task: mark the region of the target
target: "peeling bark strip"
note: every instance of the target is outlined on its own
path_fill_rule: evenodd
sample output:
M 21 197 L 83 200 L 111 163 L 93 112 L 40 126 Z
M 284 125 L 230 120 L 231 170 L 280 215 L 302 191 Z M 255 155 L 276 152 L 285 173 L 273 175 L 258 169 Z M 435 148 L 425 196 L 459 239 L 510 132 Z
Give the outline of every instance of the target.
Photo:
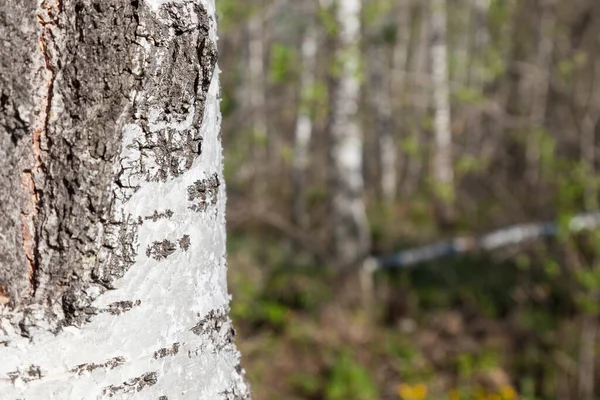
M 0 143 L 0 271 L 0 398 L 10 400 L 129 398 L 211 400 L 232 392 L 236 399 L 250 398 L 239 356 L 232 340 L 233 331 L 227 315 L 229 296 L 226 286 L 223 165 L 220 133 L 219 86 L 216 64 L 216 13 L 214 0 L 39 0 L 39 4 L 26 0 L 0 2 Z M 191 329 L 190 319 L 205 314 L 200 324 Z M 215 216 L 197 215 L 209 207 Z M 170 256 L 177 251 L 186 252 L 184 257 Z M 160 260 L 160 268 L 148 268 Z
M 104 388 L 103 395 L 110 397 L 121 394 L 131 394 L 142 391 L 146 387 L 155 385 L 157 383 L 157 379 L 158 375 L 157 372 L 150 372 L 143 375 L 129 380 L 124 382 L 118 386 L 111 386 Z
M 217 174 L 213 174 L 212 176 L 206 179 L 196 181 L 194 184 L 188 187 L 188 200 L 195 203 L 189 208 L 197 212 L 205 212 L 209 205 L 215 205 L 217 202 L 218 191 L 220 184 L 219 179 Z

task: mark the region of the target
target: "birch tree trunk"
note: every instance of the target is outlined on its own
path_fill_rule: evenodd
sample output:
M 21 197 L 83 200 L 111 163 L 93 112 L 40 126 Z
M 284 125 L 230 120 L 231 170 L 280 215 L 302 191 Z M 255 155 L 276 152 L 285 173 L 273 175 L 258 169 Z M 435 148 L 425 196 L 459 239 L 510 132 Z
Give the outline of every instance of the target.
M 410 35 L 409 46 L 412 50 L 407 62 L 410 74 L 415 78 L 406 80 L 404 86 L 409 94 L 410 102 L 410 112 L 406 111 L 402 115 L 410 115 L 417 120 L 417 128 L 409 128 L 409 140 L 413 141 L 419 150 L 424 145 L 422 135 L 422 125 L 430 110 L 431 100 L 430 87 L 431 83 L 429 66 L 430 62 L 430 38 L 431 30 L 429 14 L 430 5 L 428 0 L 422 0 L 411 5 L 417 9 L 410 15 L 414 21 L 409 24 L 418 23 L 417 33 Z M 401 183 L 401 195 L 405 198 L 410 198 L 418 188 L 421 180 L 424 168 L 423 158 L 419 152 L 414 150 L 410 152 L 405 151 L 400 158 L 404 163 L 404 178 Z
M 397 28 L 396 39 L 392 54 L 391 88 L 394 99 L 399 99 L 402 107 L 406 96 L 405 90 L 406 78 L 409 67 L 408 63 L 411 34 L 411 24 L 413 23 L 411 15 L 412 0 L 399 0 L 397 6 L 396 12 L 398 25 Z
M 332 95 L 331 124 L 330 172 L 331 182 L 333 237 L 334 252 L 337 262 L 344 266 L 355 264 L 368 254 L 370 244 L 368 223 L 363 198 L 364 181 L 362 176 L 363 158 L 363 141 L 357 117 L 360 89 L 359 75 L 360 69 L 360 14 L 361 4 L 360 0 L 338 0 L 336 9 L 339 32 L 337 53 L 339 69 Z
M 214 0 L 179 1 L 147 0 L 143 2 L 55 0 L 30 1 L 16 0 L 0 4 L 0 34 L 4 41 L 0 61 L 0 188 L 0 398 L 5 399 L 240 399 L 249 397 L 228 317 L 229 296 L 226 285 L 225 233 L 225 194 L 220 137 L 219 84 L 216 69 L 216 23 Z
M 490 4 L 490 0 L 470 0 L 470 7 L 471 15 L 470 34 L 471 38 L 470 53 L 468 69 L 468 85 L 471 90 L 478 95 L 484 97 L 486 78 L 485 74 L 486 56 L 490 42 L 490 37 L 488 15 Z M 481 108 L 484 104 L 480 104 L 473 116 L 469 119 L 467 129 L 470 133 L 466 139 L 466 147 L 470 154 L 478 154 L 479 157 L 485 156 L 485 152 L 481 150 L 486 148 L 486 141 L 489 141 L 491 135 L 486 135 L 485 131 L 483 113 Z
M 554 48 L 554 41 L 553 32 L 555 28 L 556 18 L 554 7 L 553 0 L 545 0 L 541 2 L 539 31 L 538 35 L 539 39 L 537 53 L 535 63 L 536 68 L 535 75 L 531 77 L 532 81 L 530 89 L 531 95 L 530 126 L 532 131 L 529 135 L 527 143 L 526 156 L 528 165 L 527 172 L 527 177 L 530 183 L 536 185 L 540 178 L 540 154 L 539 132 L 545 126 L 548 97 L 550 86 L 550 76 L 552 72 L 552 55 Z
M 484 74 L 485 54 L 490 41 L 488 14 L 490 6 L 490 0 L 471 0 L 472 6 L 471 10 L 473 15 L 472 18 L 472 36 L 470 64 L 468 68 L 469 74 L 469 86 L 477 93 L 482 94 L 483 90 L 485 78 Z
M 449 88 L 447 45 L 447 13 L 446 0 L 431 0 L 431 21 L 432 37 L 431 48 L 433 95 L 434 119 L 434 148 L 432 164 L 434 185 L 443 210 L 443 218 L 448 219 L 450 215 L 449 203 L 453 195 L 454 185 L 454 176 L 452 158 L 452 147 Z
M 257 191 L 262 191 L 265 187 L 265 178 L 266 168 L 260 165 L 266 163 L 268 155 L 267 146 L 268 148 L 265 86 L 264 46 L 263 35 L 263 25 L 264 21 L 261 14 L 257 13 L 248 23 L 248 41 L 249 97 L 250 112 L 254 152 L 254 186 Z
M 393 204 L 397 191 L 397 177 L 396 162 L 397 158 L 396 149 L 392 132 L 392 93 L 390 63 L 387 56 L 387 49 L 382 45 L 374 47 L 372 55 L 373 59 L 372 86 L 372 101 L 377 117 L 377 125 L 376 129 L 377 135 L 379 163 L 379 191 L 381 195 L 381 199 L 387 204 Z
M 308 224 L 305 203 L 305 175 L 308 164 L 309 146 L 313 128 L 311 110 L 312 112 L 312 102 L 309 97 L 314 89 L 316 68 L 317 40 L 316 27 L 308 25 L 303 37 L 301 50 L 302 64 L 302 71 L 300 79 L 300 102 L 296 122 L 294 138 L 293 181 L 293 211 L 294 221 L 301 226 L 305 226 Z

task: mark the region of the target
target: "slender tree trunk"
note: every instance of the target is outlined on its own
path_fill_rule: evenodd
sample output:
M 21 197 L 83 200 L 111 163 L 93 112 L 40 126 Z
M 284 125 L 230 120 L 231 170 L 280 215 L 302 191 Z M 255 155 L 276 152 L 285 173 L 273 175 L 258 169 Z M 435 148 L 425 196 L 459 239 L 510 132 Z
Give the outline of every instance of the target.
M 543 0 L 541 3 L 539 32 L 538 33 L 539 40 L 535 64 L 537 69 L 534 74 L 531 85 L 531 96 L 530 127 L 532 131 L 529 135 L 527 144 L 526 155 L 528 167 L 527 170 L 527 177 L 530 184 L 536 185 L 540 178 L 540 159 L 541 155 L 540 150 L 539 136 L 540 130 L 544 129 L 546 118 L 546 114 L 551 73 L 552 73 L 552 56 L 554 45 L 554 40 L 553 33 L 556 20 L 556 16 L 554 8 L 554 0 Z
M 264 57 L 263 19 L 261 14 L 257 13 L 250 20 L 248 24 L 248 44 L 249 94 L 250 114 L 254 153 L 254 188 L 258 191 L 263 190 L 265 186 L 266 170 L 266 164 L 268 156 L 267 118 L 266 111 L 265 76 Z
M 454 187 L 454 177 L 452 157 L 452 145 L 451 128 L 447 47 L 447 15 L 446 0 L 431 0 L 431 18 L 432 36 L 431 49 L 434 119 L 434 148 L 432 164 L 433 180 L 442 212 L 442 218 L 446 220 L 451 218 L 451 204 Z
M 388 204 L 392 204 L 395 199 L 397 190 L 396 151 L 396 146 L 394 142 L 392 131 L 392 89 L 390 75 L 390 62 L 388 61 L 387 50 L 383 45 L 373 48 L 372 85 L 371 91 L 372 95 L 372 101 L 377 117 L 377 125 L 376 129 L 377 135 L 379 166 L 379 192 L 383 201 Z
M 587 93 L 581 95 L 587 99 L 581 101 L 586 105 L 586 109 L 581 118 L 579 124 L 579 134 L 580 154 L 581 160 L 591 172 L 595 174 L 596 168 L 596 131 L 600 123 L 600 60 L 597 59 L 593 61 L 593 68 L 591 78 L 592 83 Z M 584 203 L 586 210 L 594 210 L 598 208 L 598 185 L 596 179 L 590 179 L 585 185 Z M 600 49 L 600 38 L 596 38 L 596 46 Z M 575 98 L 579 97 L 576 93 Z
M 457 87 L 467 87 L 469 78 L 469 66 L 473 55 L 470 48 L 470 40 L 471 36 L 470 27 L 472 23 L 472 16 L 470 12 L 470 8 L 467 1 L 463 3 L 456 0 L 450 3 L 452 7 L 461 10 L 454 13 L 454 20 L 453 31 L 446 33 L 447 41 L 446 46 L 452 49 L 451 55 L 453 59 L 453 66 L 452 71 L 448 66 L 448 72 L 449 78 Z M 451 30 L 447 27 L 447 31 Z
M 0 5 L 0 33 L 3 43 L 0 65 L 0 94 L 3 110 L 0 114 L 0 341 L 0 398 L 5 399 L 239 399 L 249 397 L 228 317 L 225 252 L 225 191 L 222 176 L 222 154 L 219 134 L 218 77 L 216 73 L 216 30 L 214 1 L 106 1 L 90 4 L 69 0 L 44 0 L 39 3 L 19 0 Z
M 578 377 L 578 399 L 583 400 L 594 400 L 595 376 L 595 365 L 597 336 L 598 326 L 596 317 L 592 315 L 583 315 L 581 321 L 579 362 L 578 365 L 579 372 Z
M 490 40 L 488 14 L 490 4 L 490 0 L 471 0 L 471 45 L 468 69 L 469 73 L 468 87 L 475 93 L 480 96 L 485 97 L 485 62 Z M 486 135 L 488 141 L 490 135 L 485 133 L 483 124 L 484 120 L 482 111 L 478 108 L 470 120 L 467 128 L 468 134 L 466 147 L 468 152 L 472 154 L 483 155 L 486 142 Z
M 294 139 L 293 182 L 293 214 L 295 223 L 301 226 L 306 226 L 308 222 L 305 203 L 305 175 L 308 164 L 308 157 L 310 141 L 312 134 L 313 127 L 312 122 L 312 101 L 309 97 L 314 89 L 316 68 L 317 40 L 317 32 L 314 26 L 308 26 L 304 34 L 301 48 L 302 64 L 302 72 L 300 80 L 300 101 L 296 123 Z
M 359 73 L 360 69 L 360 53 L 359 49 L 360 31 L 360 14 L 361 4 L 360 0 L 339 0 L 337 4 L 337 19 L 340 29 L 338 40 L 337 60 L 339 69 L 332 95 L 331 136 L 330 158 L 331 164 L 330 172 L 331 182 L 333 243 L 336 260 L 342 267 L 355 264 L 368 254 L 370 243 L 368 223 L 363 198 L 364 184 L 362 175 L 363 159 L 363 141 L 357 117 L 360 91 Z
M 403 98 L 406 97 L 405 89 L 406 77 L 408 69 L 408 61 L 410 41 L 411 23 L 411 10 L 412 0 L 399 0 L 396 12 L 398 24 L 397 29 L 396 40 L 393 51 L 392 71 L 391 82 L 390 84 L 394 99 L 403 105 Z
M 478 93 L 483 93 L 484 78 L 484 61 L 486 51 L 490 41 L 488 14 L 490 5 L 490 0 L 471 0 L 472 4 L 472 29 L 471 33 L 472 37 L 471 50 L 471 54 L 469 66 L 469 86 Z
M 422 174 L 424 167 L 423 156 L 421 152 L 422 136 L 422 124 L 429 111 L 431 103 L 429 71 L 428 67 L 429 61 L 429 55 L 430 21 L 428 17 L 429 9 L 429 0 L 422 0 L 412 4 L 416 9 L 413 14 L 418 22 L 418 33 L 411 40 L 411 56 L 407 61 L 410 71 L 414 78 L 404 82 L 409 94 L 405 95 L 412 101 L 405 106 L 410 107 L 411 112 L 405 111 L 404 116 L 411 115 L 416 120 L 415 127 L 409 127 L 408 140 L 414 142 L 417 151 L 406 151 L 400 159 L 404 161 L 404 177 L 400 191 L 403 197 L 409 198 L 418 187 L 422 179 Z

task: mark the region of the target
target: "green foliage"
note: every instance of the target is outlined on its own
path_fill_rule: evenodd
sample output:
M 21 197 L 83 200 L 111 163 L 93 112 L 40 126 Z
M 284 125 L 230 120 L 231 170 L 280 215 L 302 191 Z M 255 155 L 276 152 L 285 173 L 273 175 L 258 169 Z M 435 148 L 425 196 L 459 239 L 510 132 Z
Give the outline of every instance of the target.
M 379 24 L 381 21 L 381 17 L 391 12 L 394 4 L 394 0 L 370 0 L 372 1 L 365 2 L 363 6 L 364 11 L 363 12 L 364 22 L 366 25 Z
M 432 189 L 434 194 L 436 198 L 447 204 L 451 204 L 455 202 L 456 195 L 453 183 L 432 182 Z
M 368 370 L 363 366 L 354 360 L 349 350 L 343 350 L 336 358 L 333 366 L 330 372 L 330 377 L 325 390 L 325 400 L 369 400 L 378 398 L 378 390 Z
M 458 176 L 462 176 L 471 173 L 479 172 L 483 172 L 486 166 L 487 166 L 484 160 L 479 159 L 472 155 L 462 155 L 456 162 L 455 171 Z
M 556 159 L 556 139 L 551 136 L 544 128 L 539 128 L 532 133 L 536 135 L 540 153 L 542 167 L 544 173 L 546 177 L 550 177 L 556 169 L 557 164 Z
M 458 372 L 458 376 L 463 379 L 470 379 L 477 373 L 498 368 L 500 364 L 500 357 L 496 352 L 489 350 L 482 353 L 483 354 L 463 353 L 459 354 L 456 359 L 456 367 Z
M 323 384 L 322 379 L 318 376 L 305 372 L 297 372 L 290 377 L 290 381 L 291 385 L 295 387 L 301 395 L 311 398 L 319 394 L 322 388 Z
M 522 327 L 528 330 L 542 333 L 553 332 L 557 327 L 557 321 L 556 317 L 551 310 L 544 309 L 543 307 L 530 307 L 521 311 L 519 323 Z
M 416 157 L 421 154 L 419 140 L 414 136 L 410 136 L 405 138 L 400 141 L 400 147 L 405 154 L 409 157 Z
M 463 86 L 454 92 L 455 99 L 459 103 L 468 105 L 469 104 L 478 104 L 482 103 L 485 99 L 482 93 L 480 93 L 468 87 Z
M 226 118 L 231 115 L 235 111 L 237 107 L 237 103 L 236 99 L 227 92 L 223 93 L 222 94 L 220 106 L 220 107 L 223 118 Z
M 319 7 L 318 17 L 320 22 L 324 29 L 327 35 L 332 38 L 337 36 L 339 29 L 339 25 L 331 8 Z
M 218 0 L 216 3 L 216 9 L 219 20 L 219 28 L 222 32 L 239 26 L 239 22 L 245 20 L 251 12 L 253 6 L 248 2 L 241 2 L 238 0 Z
M 557 63 L 558 70 L 562 77 L 566 79 L 570 79 L 574 74 L 587 64 L 589 58 L 587 53 L 583 51 L 579 50 L 574 52 L 571 57 L 562 59 Z
M 271 47 L 270 58 L 269 79 L 272 83 L 281 84 L 289 81 L 292 74 L 293 67 L 297 62 L 297 53 L 295 49 L 282 43 L 274 43 Z

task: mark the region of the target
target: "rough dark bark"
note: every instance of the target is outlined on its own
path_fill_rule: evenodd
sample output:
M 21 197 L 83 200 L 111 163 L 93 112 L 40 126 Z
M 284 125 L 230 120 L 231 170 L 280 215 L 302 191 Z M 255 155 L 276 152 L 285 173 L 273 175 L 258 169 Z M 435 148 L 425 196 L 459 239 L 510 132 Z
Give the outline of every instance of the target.
M 1 11 L 2 35 L 15 50 L 3 54 L 1 70 L 3 110 L 0 138 L 3 155 L 0 163 L 2 187 L 0 210 L 4 216 L 0 221 L 0 285 L 7 291 L 11 306 L 24 310 L 35 304 L 44 305 L 45 318 L 57 328 L 62 324 L 81 321 L 81 317 L 95 313 L 87 307 L 92 298 L 85 298 L 91 284 L 101 291 L 110 288 L 113 280 L 122 276 L 132 262 L 135 252 L 129 239 L 135 234 L 137 221 L 119 225 L 110 219 L 113 200 L 110 189 L 113 184 L 135 191 L 113 173 L 114 163 L 121 149 L 121 126 L 134 119 L 146 127 L 151 107 L 165 109 L 171 120 L 184 120 L 190 107 L 196 106 L 195 129 L 202 121 L 203 101 L 216 61 L 215 45 L 208 39 L 208 17 L 201 5 L 166 4 L 159 13 L 171 22 L 171 26 L 157 23 L 150 9 L 135 1 L 66 1 L 58 3 L 44 2 L 37 14 L 33 4 L 6 4 Z M 202 138 L 189 131 L 184 141 L 176 143 L 169 138 L 169 132 L 154 134 L 146 129 L 147 142 L 139 148 L 159 165 L 154 171 L 138 166 L 148 180 L 162 180 L 181 174 L 201 152 Z M 168 63 L 159 64 L 150 55 L 143 61 L 139 49 L 142 38 L 162 54 L 167 54 Z M 145 91 L 149 96 L 130 107 L 130 98 L 136 91 Z M 102 243 L 106 232 L 116 232 L 116 243 Z M 22 329 L 35 322 L 35 318 L 21 321 Z M 169 29 L 175 30 L 176 40 L 169 40 Z

